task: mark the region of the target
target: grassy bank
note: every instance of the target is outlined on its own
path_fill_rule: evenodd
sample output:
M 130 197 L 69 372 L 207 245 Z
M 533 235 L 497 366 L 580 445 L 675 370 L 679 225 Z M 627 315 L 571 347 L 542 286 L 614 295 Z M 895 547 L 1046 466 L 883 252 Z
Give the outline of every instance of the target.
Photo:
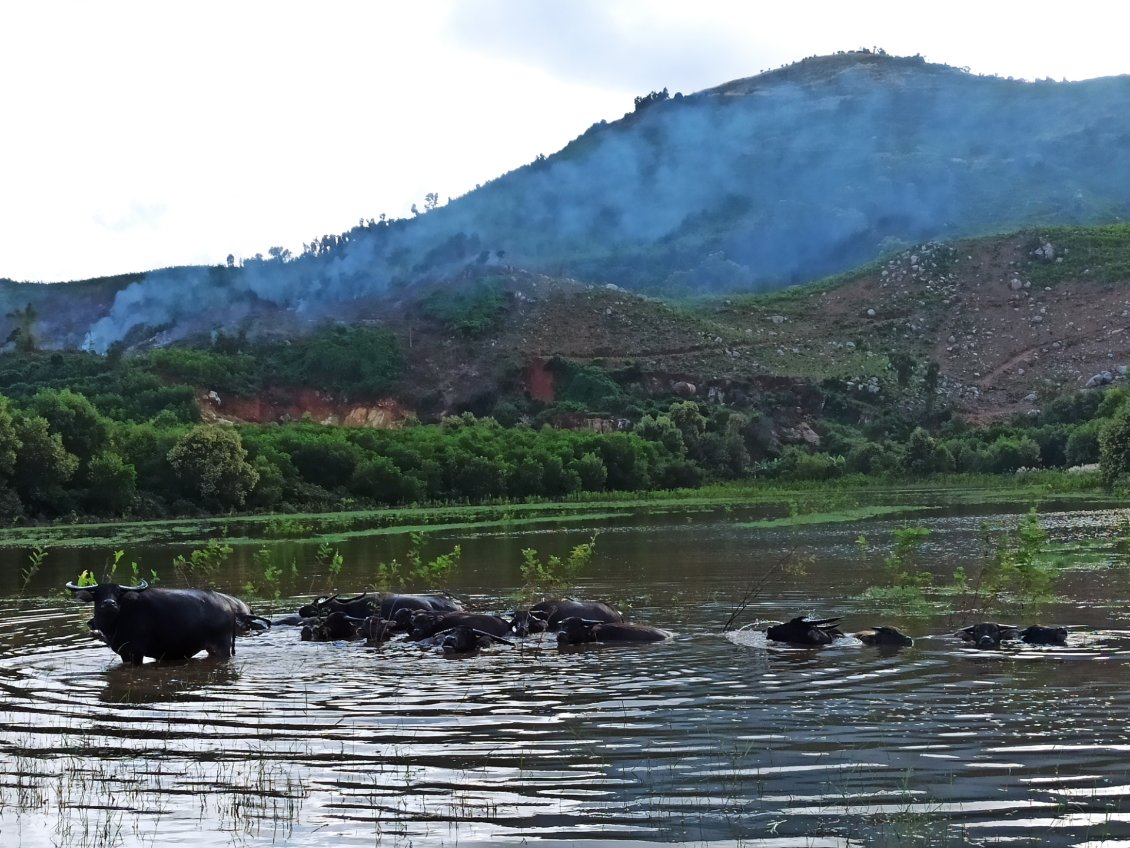
M 861 517 L 910 508 L 967 504 L 1037 504 L 1050 500 L 1121 506 L 1126 499 L 1102 491 L 1097 475 L 1047 471 L 1020 476 L 982 475 L 946 475 L 910 481 L 857 476 L 822 482 L 770 483 L 749 482 L 709 485 L 698 489 L 588 495 L 556 501 L 501 502 L 478 505 L 437 505 L 342 512 L 319 512 L 150 521 L 86 523 L 30 527 L 11 527 L 0 530 L 0 547 L 17 548 L 36 546 L 117 546 L 142 542 L 196 544 L 224 534 L 232 544 L 257 544 L 263 541 L 292 538 L 331 541 L 369 535 L 445 532 L 554 523 L 611 520 L 634 514 L 750 509 L 752 519 L 773 526 L 818 522 L 820 515 Z

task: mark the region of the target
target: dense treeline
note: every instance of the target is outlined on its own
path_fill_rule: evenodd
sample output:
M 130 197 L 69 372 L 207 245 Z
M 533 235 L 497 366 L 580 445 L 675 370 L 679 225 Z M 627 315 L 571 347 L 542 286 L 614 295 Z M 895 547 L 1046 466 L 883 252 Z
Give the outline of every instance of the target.
M 70 514 L 164 516 L 225 512 L 236 509 L 291 511 L 434 501 L 470 502 L 496 498 L 563 497 L 579 491 L 630 491 L 695 484 L 702 478 L 693 465 L 666 445 L 631 433 L 599 434 L 583 431 L 501 427 L 493 419 L 477 420 L 469 413 L 435 425 L 383 431 L 299 423 L 287 426 L 186 425 L 167 421 L 113 421 L 102 416 L 87 398 L 68 389 L 45 389 L 20 408 L 0 397 L 0 513 L 9 521 L 21 516 L 56 517 Z
M 847 404 L 824 386 L 824 415 L 806 432 L 774 417 L 785 404 L 765 397 L 762 409 L 644 396 L 632 371 L 557 363 L 561 402 L 540 406 L 515 395 L 497 397 L 490 417 L 465 413 L 389 431 L 303 423 L 263 425 L 201 424 L 197 396 L 206 388 L 242 394 L 277 385 L 332 387 L 338 395 L 374 396 L 395 387 L 405 366 L 394 338 L 380 330 L 336 328 L 293 343 L 247 345 L 246 340 L 216 338 L 209 348 L 173 348 L 133 354 L 26 353 L 0 356 L 0 520 L 73 517 L 166 517 L 249 511 L 329 510 L 418 503 L 566 497 L 577 493 L 695 487 L 707 481 L 752 479 L 827 480 L 853 474 L 907 479 L 948 472 L 1009 473 L 1022 468 L 1060 468 L 1101 462 L 1105 484 L 1115 486 L 1130 468 L 1130 392 L 1122 387 L 1083 391 L 1050 402 L 1037 414 L 985 428 L 970 428 L 934 402 Z M 598 433 L 582 427 L 589 411 L 625 416 L 616 423 L 627 431 Z

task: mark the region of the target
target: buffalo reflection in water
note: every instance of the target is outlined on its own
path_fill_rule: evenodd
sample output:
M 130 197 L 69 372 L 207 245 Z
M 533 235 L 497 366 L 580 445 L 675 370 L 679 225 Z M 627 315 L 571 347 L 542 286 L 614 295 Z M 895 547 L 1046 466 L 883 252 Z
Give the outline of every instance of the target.
M 230 685 L 239 679 L 239 670 L 230 662 L 204 657 L 177 662 L 147 663 L 141 666 L 116 665 L 105 672 L 105 684 L 99 695 L 101 702 L 113 704 L 139 704 L 205 701 L 204 691 L 213 687 Z

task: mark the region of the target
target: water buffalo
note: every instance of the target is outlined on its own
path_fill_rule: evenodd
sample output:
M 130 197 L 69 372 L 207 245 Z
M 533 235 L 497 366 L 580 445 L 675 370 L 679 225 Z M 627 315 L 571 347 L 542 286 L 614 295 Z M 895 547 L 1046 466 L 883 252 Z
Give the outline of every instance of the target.
M 335 611 L 326 616 L 315 629 L 316 636 L 315 641 L 335 641 L 339 640 L 350 641 L 362 638 L 357 631 L 357 626 L 361 619 L 349 615 L 342 611 Z
M 235 652 L 235 637 L 261 628 L 256 622 L 270 623 L 254 615 L 243 601 L 222 593 L 208 590 L 150 588 L 144 579 L 136 587 L 105 583 L 94 586 L 80 586 L 72 582 L 65 584 L 77 600 L 94 603 L 94 615 L 87 626 L 126 662 L 139 666 L 145 657 L 161 660 L 179 660 L 188 659 L 203 650 L 213 657 L 230 658 Z
M 913 639 L 895 628 L 888 626 L 874 626 L 868 630 L 858 632 L 850 634 L 868 646 L 896 647 L 913 646 Z
M 766 633 L 767 639 L 802 645 L 813 646 L 827 645 L 844 634 L 835 626 L 843 619 L 839 618 L 819 619 L 809 619 L 800 615 L 782 624 L 767 627 Z
M 465 624 L 460 624 L 438 634 L 439 645 L 445 655 L 464 654 L 471 653 L 490 646 L 495 643 L 512 644 L 505 639 L 492 633 L 486 632 Z
M 562 647 L 592 643 L 631 643 L 664 641 L 673 637 L 670 632 L 646 625 L 588 620 L 569 616 L 561 621 L 557 635 L 558 646 Z
M 378 646 L 393 637 L 394 631 L 391 622 L 376 615 L 372 615 L 356 623 L 356 632 L 359 638 L 363 638 L 368 646 Z
M 1065 627 L 1049 627 L 1037 625 L 1032 625 L 1019 632 L 1019 638 L 1027 644 L 1050 645 L 1065 645 L 1069 633 Z
M 351 598 L 342 599 L 338 594 L 317 598 L 309 604 L 300 607 L 297 614 L 302 618 L 316 618 L 335 612 L 340 612 L 357 617 L 362 618 L 373 613 L 373 604 L 377 601 L 377 597 L 366 592 Z
M 977 649 L 990 650 L 999 648 L 1002 641 L 1019 639 L 1019 630 L 1014 626 L 1000 624 L 992 622 L 981 622 L 961 629 L 954 634 L 966 642 L 972 643 Z
M 573 617 L 591 621 L 614 623 L 624 622 L 622 615 L 606 603 L 600 601 L 565 599 L 547 599 L 532 605 L 529 609 L 516 612 L 512 622 L 512 628 L 517 635 L 524 636 L 532 632 L 541 632 L 546 629 L 556 630 L 562 620 Z M 545 621 L 545 627 L 540 627 L 537 618 Z
M 524 637 L 534 633 L 544 633 L 548 628 L 548 613 L 541 611 L 536 612 L 528 609 L 518 609 L 513 615 L 511 621 L 511 629 L 517 636 Z
M 511 630 L 511 622 L 499 616 L 494 615 L 461 611 L 453 612 L 442 612 L 421 611 L 412 618 L 409 636 L 410 641 L 421 641 L 451 628 L 460 626 L 467 627 L 499 637 L 509 634 Z
M 457 601 L 444 595 L 406 595 L 392 594 L 382 595 L 363 593 L 353 598 L 341 599 L 338 594 L 318 598 L 297 610 L 300 617 L 316 617 L 339 611 L 358 618 L 363 618 L 373 614 L 377 614 L 389 620 L 398 609 L 417 609 L 447 611 L 456 611 L 462 608 Z

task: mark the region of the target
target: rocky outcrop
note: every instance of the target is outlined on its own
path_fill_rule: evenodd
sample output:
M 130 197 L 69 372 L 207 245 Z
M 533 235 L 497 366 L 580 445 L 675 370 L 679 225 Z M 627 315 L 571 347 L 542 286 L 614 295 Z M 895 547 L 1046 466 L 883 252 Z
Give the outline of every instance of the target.
M 407 408 L 394 399 L 381 399 L 370 402 L 343 402 L 326 393 L 313 389 L 284 390 L 277 389 L 247 399 L 228 395 L 222 398 L 214 391 L 208 391 L 200 395 L 198 400 L 204 420 L 219 423 L 255 423 L 290 422 L 306 420 L 320 424 L 379 429 L 394 428 L 416 418 L 415 411 Z

